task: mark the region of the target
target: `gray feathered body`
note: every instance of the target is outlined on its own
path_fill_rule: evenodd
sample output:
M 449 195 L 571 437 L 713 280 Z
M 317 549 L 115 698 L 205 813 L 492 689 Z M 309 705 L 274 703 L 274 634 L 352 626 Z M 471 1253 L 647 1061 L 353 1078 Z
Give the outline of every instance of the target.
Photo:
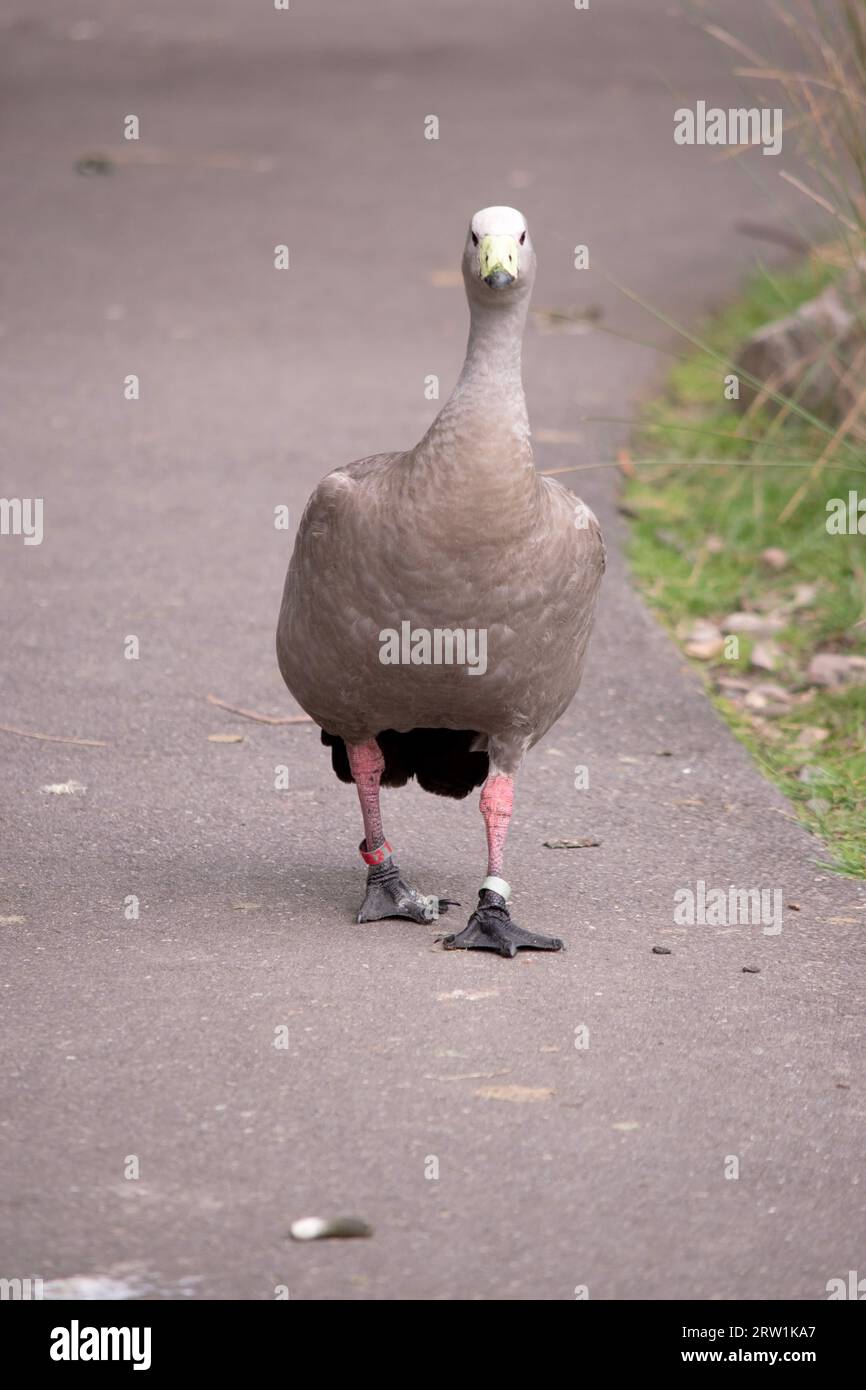
M 596 518 L 566 489 L 535 471 L 526 441 L 481 445 L 476 470 L 453 467 L 471 441 L 440 430 L 408 454 L 375 455 L 329 474 L 312 494 L 301 521 L 283 595 L 277 641 L 280 670 L 295 699 L 329 735 L 357 744 L 388 730 L 470 730 L 483 736 L 500 770 L 515 771 L 525 753 L 564 712 L 578 688 L 604 565 L 604 545 Z M 473 675 L 467 665 L 388 665 L 381 662 L 382 632 L 410 621 L 412 628 L 486 631 L 487 670 Z M 502 448 L 510 451 L 508 466 L 498 456 Z

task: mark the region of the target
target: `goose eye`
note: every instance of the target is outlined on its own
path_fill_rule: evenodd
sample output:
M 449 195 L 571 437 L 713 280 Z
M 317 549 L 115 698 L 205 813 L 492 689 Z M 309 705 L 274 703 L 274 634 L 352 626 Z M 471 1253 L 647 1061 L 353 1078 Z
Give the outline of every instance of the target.
M 519 240 L 519 244 L 522 245 L 525 243 L 526 235 L 525 229 L 521 234 Z
M 472 240 L 474 246 L 478 246 L 479 242 L 479 237 L 473 232 L 471 232 Z

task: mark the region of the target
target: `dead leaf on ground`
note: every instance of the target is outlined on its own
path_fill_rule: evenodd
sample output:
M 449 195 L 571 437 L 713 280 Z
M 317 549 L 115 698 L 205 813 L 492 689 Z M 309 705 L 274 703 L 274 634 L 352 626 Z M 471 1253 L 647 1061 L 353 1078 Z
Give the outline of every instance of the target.
M 742 703 L 750 710 L 761 711 L 766 710 L 769 703 L 766 697 L 757 689 L 753 689 L 747 692 Z
M 539 1102 L 547 1100 L 555 1094 L 554 1089 L 546 1087 L 535 1088 L 518 1085 L 508 1085 L 486 1087 L 475 1090 L 473 1094 L 480 1098 L 519 1104 Z
M 785 568 L 788 562 L 788 557 L 785 551 L 777 547 L 769 547 L 762 552 L 761 558 L 768 567 L 776 571 L 779 571 Z
M 776 743 L 782 742 L 784 738 L 782 731 L 761 714 L 754 714 L 748 711 L 746 716 L 753 729 L 760 732 L 761 736 L 771 742 Z
M 684 649 L 687 655 L 702 661 L 711 661 L 723 653 L 725 645 L 725 639 L 721 636 L 705 641 L 691 641 L 686 643 Z
M 768 717 L 777 717 L 789 712 L 793 702 L 793 696 L 781 686 L 771 683 L 761 683 L 749 689 L 745 696 L 743 703 L 748 709 L 762 712 Z
M 753 688 L 771 702 L 775 701 L 789 705 L 793 702 L 793 696 L 791 692 L 781 685 L 771 682 L 762 682 Z
M 687 619 L 677 625 L 676 631 L 679 638 L 684 641 L 701 643 L 714 641 L 722 639 L 722 633 L 717 624 L 707 619 L 700 618 L 696 619 Z
M 809 665 L 807 673 L 808 679 L 819 686 L 830 689 L 838 688 L 850 682 L 861 682 L 866 680 L 866 657 L 826 652 L 820 652 L 813 657 Z
M 795 610 L 812 606 L 818 594 L 818 586 L 815 584 L 803 583 L 795 586 L 794 594 L 790 602 L 790 606 Z
M 772 637 L 785 626 L 784 620 L 779 614 L 769 613 L 762 614 L 753 612 L 739 611 L 726 616 L 721 625 L 724 632 L 729 633 L 740 633 L 757 638 L 765 638 Z
M 750 664 L 757 669 L 772 671 L 777 670 L 784 657 L 784 651 L 777 642 L 772 639 L 766 639 L 755 642 L 750 655 Z
M 438 1082 L 443 1082 L 462 1081 L 472 1079 L 488 1079 L 509 1074 L 509 1069 L 494 1071 L 485 1071 L 469 1073 L 442 1075 L 425 1074 L 425 1079 Z
M 544 846 L 553 849 L 570 849 L 596 847 L 600 846 L 602 842 L 600 840 L 590 837 L 585 837 L 578 839 L 561 839 L 547 840 L 543 842 Z
M 719 675 L 716 679 L 717 686 L 723 690 L 734 693 L 751 691 L 752 687 L 751 682 L 741 677 Z
M 438 993 L 435 997 L 437 1001 L 441 1002 L 459 999 L 464 999 L 472 1001 L 499 996 L 499 991 L 495 989 L 471 991 L 460 989 L 456 989 L 449 992 Z
M 830 734 L 828 729 L 817 726 L 805 726 L 800 731 L 795 741 L 795 747 L 808 749 L 818 746 L 829 738 Z

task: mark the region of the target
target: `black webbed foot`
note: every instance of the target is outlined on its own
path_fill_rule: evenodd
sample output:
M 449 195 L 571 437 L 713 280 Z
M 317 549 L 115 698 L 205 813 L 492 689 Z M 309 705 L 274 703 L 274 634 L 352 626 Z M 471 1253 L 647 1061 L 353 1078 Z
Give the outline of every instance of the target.
M 564 948 L 562 940 L 533 933 L 521 928 L 511 920 L 505 899 L 491 889 L 484 889 L 480 892 L 478 906 L 472 915 L 467 926 L 461 932 L 441 938 L 444 950 L 477 949 L 493 951 L 507 957 L 514 957 L 519 949 L 530 949 L 556 951 Z
M 423 895 L 402 880 L 397 864 L 389 857 L 382 863 L 368 868 L 366 896 L 356 919 L 359 924 L 391 918 L 403 918 L 426 924 L 436 921 L 452 905 L 460 905 L 454 901 L 434 895 Z

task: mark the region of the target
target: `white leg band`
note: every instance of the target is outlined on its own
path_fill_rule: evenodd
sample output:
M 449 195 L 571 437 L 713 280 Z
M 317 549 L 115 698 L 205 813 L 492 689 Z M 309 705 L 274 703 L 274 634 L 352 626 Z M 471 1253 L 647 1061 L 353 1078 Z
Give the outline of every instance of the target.
M 506 902 L 510 899 L 511 893 L 510 885 L 503 879 L 497 876 L 489 875 L 483 880 L 480 891 L 489 890 L 494 892 L 501 896 Z

